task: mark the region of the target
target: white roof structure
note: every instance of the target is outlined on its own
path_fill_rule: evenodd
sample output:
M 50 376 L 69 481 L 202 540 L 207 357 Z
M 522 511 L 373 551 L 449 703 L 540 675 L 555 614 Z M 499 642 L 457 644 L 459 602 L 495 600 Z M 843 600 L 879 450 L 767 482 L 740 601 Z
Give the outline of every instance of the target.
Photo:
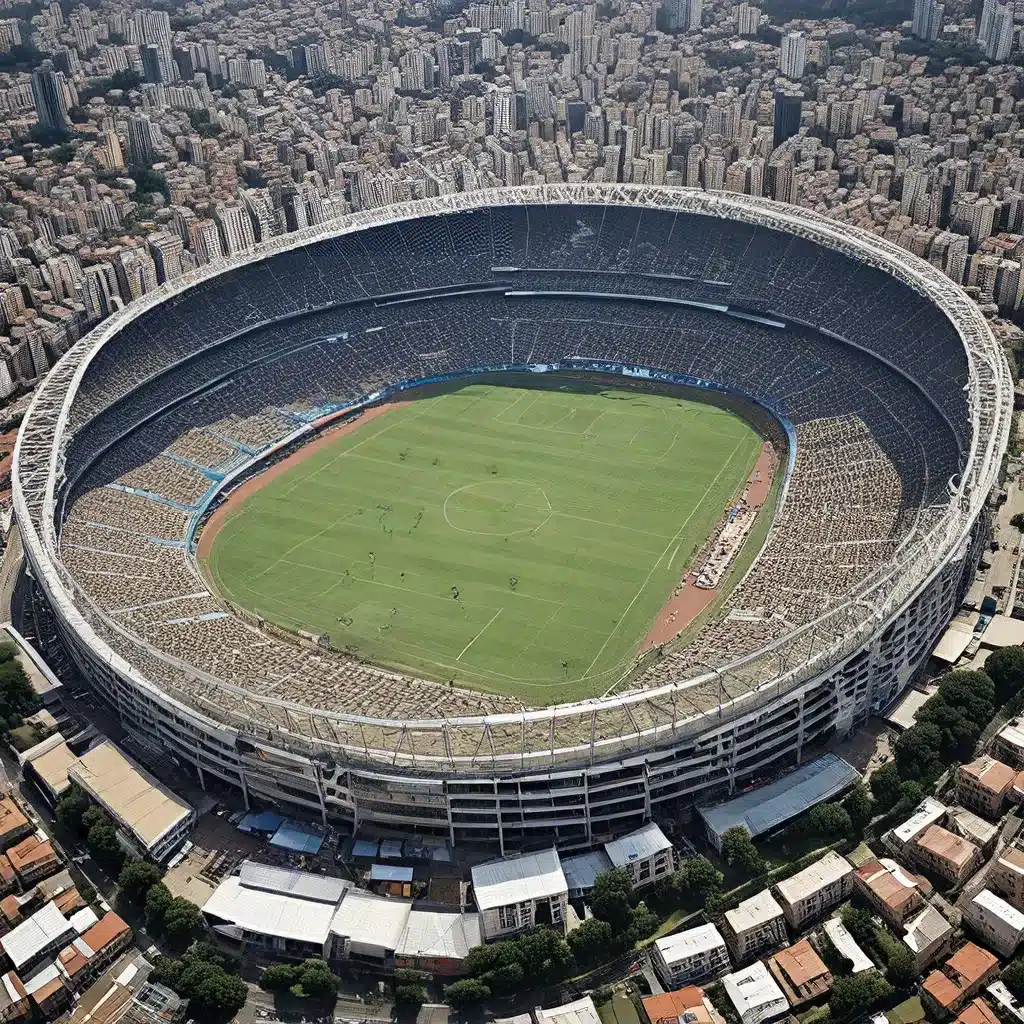
M 441 959 L 464 960 L 471 948 L 483 944 L 479 915 L 413 910 L 410 914 L 396 950 L 396 956 L 423 957 Z
M 41 970 L 29 979 L 23 982 L 26 993 L 30 996 L 61 977 L 60 969 L 56 963 L 52 963 Z
M 987 628 L 982 635 L 982 642 L 983 646 L 996 649 L 1008 646 L 1017 646 L 1024 645 L 1024 621 L 1002 614 L 996 614 L 992 619 Z
M 916 715 L 937 689 L 937 687 L 933 687 L 930 694 L 915 688 L 909 689 L 886 716 L 886 720 L 904 730 L 911 728 L 916 722 Z
M 535 1014 L 537 1024 L 600 1024 L 600 1018 L 591 997 L 587 996 L 581 999 L 559 1006 L 546 1009 L 536 1009 Z
M 852 973 L 856 974 L 874 967 L 873 961 L 866 955 L 839 918 L 835 917 L 827 920 L 824 924 L 824 931 L 838 952 L 852 962 Z
M 636 831 L 619 839 L 605 844 L 604 849 L 614 867 L 627 867 L 632 863 L 648 859 L 672 847 L 671 843 L 657 824 L 651 822 Z
M 261 890 L 329 904 L 336 906 L 346 890 L 354 884 L 346 880 L 278 866 L 264 864 L 247 860 L 242 863 L 239 873 L 241 884 L 247 888 Z
M 612 863 L 605 851 L 601 849 L 587 853 L 561 859 L 561 864 L 568 888 L 570 892 L 581 891 L 587 891 L 593 888 L 597 876 L 602 873 L 612 868 Z
M 81 909 L 69 917 L 69 922 L 78 934 L 82 935 L 98 922 L 99 918 L 93 909 L 87 906 Z
M 534 853 L 485 863 L 472 868 L 472 879 L 476 904 L 481 911 L 511 904 L 548 898 L 568 893 L 568 885 L 555 848 Z
M 965 808 L 954 806 L 949 809 L 949 816 L 948 825 L 949 829 L 982 847 L 987 847 L 995 838 L 999 830 L 999 826 L 989 822 Z
M 411 902 L 375 896 L 358 889 L 351 889 L 345 895 L 330 924 L 330 929 L 332 933 L 348 940 L 350 952 L 382 958 L 396 951 L 404 935 L 412 910 Z
M 16 970 L 20 969 L 46 948 L 64 937 L 69 940 L 75 936 L 75 930 L 65 916 L 59 911 L 54 903 L 50 902 L 7 934 L 0 938 L 0 945 Z
M 1011 723 L 1007 725 L 997 733 L 998 737 L 1011 745 L 1024 750 L 1024 729 L 1017 725 Z
M 926 797 L 912 816 L 900 825 L 893 829 L 893 835 L 901 845 L 905 845 L 926 829 L 930 825 L 935 824 L 945 816 L 947 809 L 943 804 L 931 797 Z
M 921 913 L 907 923 L 907 929 L 902 939 L 915 954 L 927 949 L 930 945 L 948 933 L 952 933 L 952 927 L 940 913 L 931 906 L 927 906 Z
M 743 901 L 735 908 L 725 913 L 725 919 L 731 929 L 737 934 L 741 934 L 752 928 L 758 927 L 783 916 L 783 910 L 769 890 L 766 889 Z
M 1009 928 L 1018 933 L 1024 932 L 1024 914 L 989 889 L 984 888 L 970 902 L 1004 921 Z
M 758 961 L 741 971 L 725 975 L 722 979 L 723 988 L 745 1024 L 757 1024 L 789 1012 L 789 1004 L 781 989 L 772 977 L 764 963 Z
M 258 889 L 246 888 L 238 876 L 231 876 L 223 880 L 201 909 L 205 916 L 217 919 L 212 925 L 214 931 L 238 939 L 243 931 L 323 946 L 329 935 L 336 906 Z
M 952 621 L 950 625 L 939 641 L 932 653 L 932 657 L 953 665 L 964 653 L 974 635 L 973 630 L 973 623 L 968 619 L 958 617 Z
M 708 924 L 672 934 L 656 940 L 655 945 L 667 965 L 671 965 L 725 945 L 724 939 L 714 924 Z
M 820 859 L 790 878 L 779 882 L 776 887 L 779 895 L 791 904 L 795 904 L 809 895 L 842 878 L 853 871 L 852 865 L 843 857 L 834 851 L 829 851 Z

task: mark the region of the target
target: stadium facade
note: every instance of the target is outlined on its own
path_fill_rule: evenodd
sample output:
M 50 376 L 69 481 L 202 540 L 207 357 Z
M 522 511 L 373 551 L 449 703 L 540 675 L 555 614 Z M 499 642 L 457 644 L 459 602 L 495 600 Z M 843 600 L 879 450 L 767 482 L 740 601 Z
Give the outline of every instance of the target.
M 384 829 L 415 830 L 510 850 L 548 845 L 586 847 L 764 776 L 893 701 L 918 670 L 969 586 L 988 530 L 987 512 L 1009 434 L 1013 388 L 1006 361 L 977 307 L 938 270 L 884 240 L 809 212 L 742 195 L 626 185 L 549 185 L 448 195 L 361 213 L 280 239 L 250 255 L 164 286 L 113 316 L 68 353 L 41 385 L 19 436 L 13 474 L 16 517 L 30 569 L 78 666 L 139 740 L 194 768 L 202 782 L 237 787 L 247 799 Z M 738 395 L 772 413 L 790 447 L 786 482 L 766 544 L 716 620 L 685 650 L 668 654 L 601 698 L 533 710 L 504 698 L 406 678 L 290 638 L 210 595 L 194 556 L 195 535 L 211 505 L 241 479 L 352 410 L 420 382 L 508 370 L 597 372 L 670 379 Z

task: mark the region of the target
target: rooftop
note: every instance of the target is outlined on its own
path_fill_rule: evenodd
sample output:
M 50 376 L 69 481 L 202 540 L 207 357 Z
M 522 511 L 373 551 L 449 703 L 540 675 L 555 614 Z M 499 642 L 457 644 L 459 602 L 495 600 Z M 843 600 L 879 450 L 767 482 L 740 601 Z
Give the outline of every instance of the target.
M 923 911 L 908 922 L 904 936 L 904 941 L 913 952 L 917 953 L 922 951 L 936 941 L 941 939 L 952 932 L 952 927 L 940 913 L 931 906 L 927 906 Z
M 575 1001 L 547 1009 L 538 1008 L 535 1012 L 536 1024 L 602 1024 L 592 999 L 587 996 Z
M 974 844 L 936 824 L 930 824 L 917 839 L 917 847 L 929 851 L 937 858 L 958 869 L 971 862 L 978 852 Z
M 1004 763 L 986 755 L 960 767 L 960 773 L 973 779 L 984 789 L 994 794 L 1004 794 L 1013 784 L 1017 776 L 1017 772 Z
M 353 945 L 368 947 L 378 950 L 396 951 L 403 938 L 411 913 L 412 904 L 401 900 L 379 897 L 358 889 L 350 889 L 345 895 L 329 926 L 330 932 L 349 939 Z
M 880 900 L 894 910 L 900 909 L 916 898 L 919 880 L 889 858 L 865 862 L 856 872 L 857 878 Z
M 470 949 L 483 943 L 479 915 L 448 912 L 423 911 L 413 909 L 410 914 L 395 952 L 399 956 L 460 960 L 465 959 Z
M 336 905 L 346 890 L 352 887 L 352 883 L 346 880 L 279 866 L 263 864 L 247 860 L 242 863 L 239 872 L 240 883 L 247 888 L 297 897 L 304 899 Z
M 750 966 L 734 973 L 725 975 L 722 979 L 722 984 L 730 1000 L 741 1017 L 746 1013 L 753 1010 L 763 1010 L 785 1012 L 790 1007 L 780 987 L 772 977 L 764 963 L 758 960 Z
M 61 795 L 70 785 L 68 774 L 69 767 L 78 760 L 59 732 L 21 754 L 21 764 L 31 764 L 32 768 L 55 796 Z
M 852 873 L 853 869 L 846 859 L 834 851 L 830 851 L 817 861 L 790 878 L 779 882 L 776 887 L 778 894 L 787 902 L 792 904 Z
M 911 840 L 927 827 L 943 818 L 948 809 L 938 801 L 930 797 L 926 797 L 915 811 L 913 815 L 900 825 L 893 829 L 893 835 L 901 844 L 905 844 Z
M 20 873 L 43 862 L 57 859 L 57 855 L 50 841 L 37 833 L 27 837 L 7 851 L 7 855 L 15 871 Z
M 702 807 L 697 810 L 708 829 L 720 838 L 730 828 L 741 824 L 755 837 L 772 831 L 815 805 L 836 795 L 851 786 L 860 779 L 859 773 L 848 763 L 830 752 L 797 768 L 768 785 L 751 790 L 714 807 Z
M 1016 932 L 1020 933 L 1024 932 L 1024 914 L 990 890 L 986 888 L 975 895 L 971 903 L 1002 920 Z
M 33 959 L 42 950 L 64 937 L 71 938 L 75 933 L 70 923 L 51 901 L 6 935 L 0 937 L 0 944 L 16 971 Z
M 697 927 L 665 936 L 656 940 L 655 945 L 667 964 L 672 964 L 724 945 L 724 939 L 714 924 L 706 924 Z
M 727 923 L 734 933 L 740 934 L 752 928 L 760 926 L 783 916 L 783 911 L 769 890 L 765 889 L 740 903 L 732 910 L 727 911 L 724 916 Z
M 863 951 L 843 924 L 840 918 L 834 917 L 825 921 L 823 926 L 825 933 L 837 951 L 851 962 L 853 974 L 874 968 L 874 963 Z
M 90 751 L 69 768 L 69 776 L 107 809 L 119 822 L 132 831 L 147 849 L 152 847 L 172 829 L 193 812 L 190 806 L 138 766 L 112 743 L 108 741 Z
M 569 891 L 581 890 L 585 891 L 593 888 L 597 875 L 612 868 L 612 863 L 603 849 L 561 859 L 561 864 Z
M 791 985 L 798 987 L 812 983 L 816 979 L 821 978 L 829 974 L 828 968 L 811 946 L 807 939 L 802 939 L 791 947 L 781 950 L 772 957 Z
M 621 838 L 605 844 L 604 848 L 614 867 L 626 867 L 632 863 L 648 859 L 662 852 L 672 849 L 672 845 L 659 826 L 652 822 L 634 832 Z
M 481 911 L 510 904 L 552 897 L 568 892 L 566 879 L 561 867 L 557 851 L 553 849 L 485 863 L 471 868 L 475 902 Z
M 926 979 L 922 987 L 940 1007 L 947 1008 L 953 1005 L 965 990 L 978 983 L 998 962 L 995 956 L 972 942 L 969 942 L 949 958 L 940 970 L 933 971 Z
M 705 1004 L 703 989 L 695 986 L 686 986 L 677 990 L 647 997 L 642 1000 L 645 1011 L 652 1024 L 678 1024 L 685 1014 L 688 1024 L 712 1024 L 712 1018 Z
M 983 998 L 974 998 L 961 1012 L 953 1024 L 1001 1024 L 998 1018 Z
M 8 796 L 0 797 L 0 840 L 27 827 L 29 823 L 27 818 L 15 800 Z

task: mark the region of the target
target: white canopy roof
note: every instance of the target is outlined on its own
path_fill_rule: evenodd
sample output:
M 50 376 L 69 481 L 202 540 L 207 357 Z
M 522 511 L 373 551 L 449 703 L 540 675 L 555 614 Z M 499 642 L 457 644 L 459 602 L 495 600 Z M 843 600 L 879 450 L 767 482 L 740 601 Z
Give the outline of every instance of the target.
M 375 896 L 358 889 L 350 889 L 346 894 L 330 925 L 330 932 L 349 940 L 352 951 L 378 957 L 383 957 L 397 950 L 407 926 L 412 908 L 411 902 Z
M 321 945 L 327 940 L 336 905 L 245 887 L 237 876 L 232 876 L 223 880 L 202 908 L 204 914 L 246 931 L 253 933 Z
M 484 910 L 516 903 L 547 898 L 568 893 L 568 885 L 560 863 L 557 851 L 552 849 L 486 863 L 472 868 L 472 876 L 475 899 L 479 909 Z

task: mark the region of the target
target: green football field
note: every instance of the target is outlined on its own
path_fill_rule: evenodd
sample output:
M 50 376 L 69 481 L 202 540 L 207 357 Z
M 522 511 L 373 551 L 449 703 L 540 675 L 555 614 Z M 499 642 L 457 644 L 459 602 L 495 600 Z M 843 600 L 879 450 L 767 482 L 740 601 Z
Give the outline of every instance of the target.
M 348 647 L 367 660 L 462 685 L 513 695 L 534 706 L 602 695 L 630 668 L 645 635 L 691 561 L 753 468 L 762 442 L 752 427 L 730 411 L 675 396 L 547 381 L 540 387 L 475 383 L 398 405 L 292 466 L 242 503 L 217 535 L 206 566 L 216 586 L 232 600 L 281 625 L 329 634 L 333 647 Z

